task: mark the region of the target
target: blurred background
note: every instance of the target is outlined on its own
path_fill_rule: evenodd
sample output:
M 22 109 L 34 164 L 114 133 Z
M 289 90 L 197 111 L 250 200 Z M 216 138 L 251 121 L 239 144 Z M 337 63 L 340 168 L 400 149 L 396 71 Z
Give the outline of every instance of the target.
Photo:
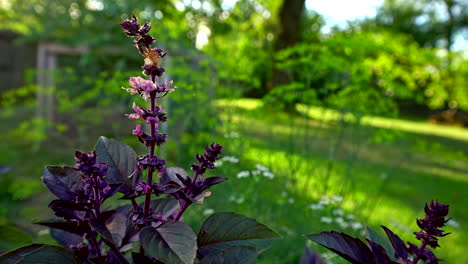
M 128 19 L 133 11 L 142 22 L 152 20 L 151 34 L 158 39 L 156 45 L 169 51 L 164 60 L 165 80 L 173 80 L 177 90 L 161 102 L 170 117 L 164 132 L 169 134 L 168 143 L 158 151 L 172 165 L 187 169 L 207 143 L 216 142 L 224 145 L 224 158 L 217 163 L 218 169 L 211 174 L 229 177 L 229 181 L 213 188 L 213 194 L 201 205 L 194 205 L 184 219 L 197 231 L 204 218 L 216 211 L 234 211 L 257 219 L 279 233 L 284 238 L 261 256 L 259 263 L 297 263 L 306 245 L 311 246 L 302 235 L 333 229 L 362 237 L 365 225 L 378 230 L 380 224 L 386 225 L 406 240 L 415 242 L 413 232 L 418 230 L 415 219 L 424 217 L 423 205 L 433 199 L 450 204 L 452 220 L 448 224 L 449 236 L 442 238 L 441 247 L 434 252 L 448 263 L 467 263 L 468 233 L 468 2 L 460 0 L 359 0 L 353 1 L 319 0 L 0 0 L 0 251 L 9 250 L 32 242 L 53 243 L 47 230 L 31 223 L 53 216 L 47 206 L 52 197 L 41 182 L 40 176 L 44 165 L 74 165 L 74 150 L 91 151 L 99 135 L 118 139 L 132 146 L 141 154 L 147 152 L 130 133 L 135 124 L 126 118 L 136 97 L 132 97 L 120 87 L 128 87 L 128 77 L 141 75 L 142 58 L 117 24 L 123 19 Z M 315 247 L 329 263 L 342 263 L 336 256 Z

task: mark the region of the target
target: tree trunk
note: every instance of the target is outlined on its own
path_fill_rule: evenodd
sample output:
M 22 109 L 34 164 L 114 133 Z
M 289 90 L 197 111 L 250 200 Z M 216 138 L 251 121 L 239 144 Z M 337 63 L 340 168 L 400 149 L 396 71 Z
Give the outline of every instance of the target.
M 301 21 L 304 10 L 305 0 L 283 0 L 279 13 L 279 20 L 277 32 L 277 36 L 274 49 L 274 55 L 278 51 L 293 46 L 300 41 L 301 35 Z M 288 76 L 284 72 L 277 68 L 275 61 L 273 61 L 272 81 L 270 89 L 280 85 L 286 84 L 290 81 Z

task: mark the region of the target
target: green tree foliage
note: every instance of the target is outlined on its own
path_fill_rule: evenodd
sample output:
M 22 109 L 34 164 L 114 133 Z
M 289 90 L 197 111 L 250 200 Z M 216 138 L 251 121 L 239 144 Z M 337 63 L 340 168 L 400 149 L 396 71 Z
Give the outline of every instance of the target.
M 357 112 L 388 115 L 397 109 L 396 104 L 401 101 L 408 100 L 433 107 L 443 107 L 446 102 L 453 101 L 462 108 L 468 108 L 466 104 L 467 94 L 462 90 L 466 85 L 466 80 L 462 77 L 466 67 L 466 60 L 460 59 L 454 69 L 458 73 L 451 75 L 456 77 L 448 78 L 448 70 L 443 67 L 444 57 L 439 56 L 436 49 L 423 49 L 413 40 L 403 35 L 398 35 L 387 32 L 364 32 L 346 32 L 336 33 L 332 36 L 318 43 L 304 43 L 280 53 L 277 58 L 282 62 L 282 66 L 292 77 L 293 82 L 276 88 L 268 95 L 267 99 L 285 103 L 296 102 L 311 104 L 321 103 L 329 107 L 335 107 Z

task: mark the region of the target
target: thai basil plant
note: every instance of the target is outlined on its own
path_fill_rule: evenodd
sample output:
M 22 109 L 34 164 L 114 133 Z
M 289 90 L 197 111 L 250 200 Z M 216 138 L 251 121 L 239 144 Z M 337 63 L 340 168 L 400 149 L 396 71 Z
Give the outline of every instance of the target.
M 415 233 L 416 239 L 421 242 L 419 246 L 409 242 L 406 244 L 395 234 L 391 230 L 384 226 L 382 227 L 388 237 L 388 240 L 382 237 L 370 228 L 366 229 L 366 244 L 357 238 L 355 238 L 343 233 L 333 231 L 329 232 L 322 232 L 319 234 L 307 235 L 306 237 L 311 240 L 334 252 L 344 259 L 354 264 L 416 264 L 420 263 L 431 264 L 437 264 L 442 259 L 438 259 L 429 247 L 434 248 L 439 247 L 438 238 L 448 235 L 441 229 L 449 219 L 446 219 L 449 209 L 448 205 L 438 202 L 431 201 L 430 205 L 426 204 L 425 209 L 426 218 L 422 219 L 417 219 L 417 224 L 421 230 Z M 303 256 L 308 257 L 309 262 L 302 263 L 317 264 L 325 262 L 307 249 Z
M 75 151 L 76 163 L 74 167 L 46 166 L 42 178 L 49 191 L 58 198 L 48 205 L 54 211 L 56 218 L 36 223 L 51 228 L 51 234 L 62 247 L 42 244 L 34 244 L 8 252 L 0 257 L 0 263 L 47 263 L 68 264 L 81 263 L 94 264 L 165 263 L 169 264 L 210 263 L 255 263 L 258 254 L 269 246 L 269 241 L 278 237 L 276 233 L 253 219 L 230 212 L 213 214 L 206 219 L 197 234 L 183 220 L 184 213 L 193 203 L 202 203 L 204 199 L 210 196 L 209 188 L 226 180 L 224 177 L 207 177 L 204 172 L 215 168 L 214 163 L 220 156 L 223 147 L 214 143 L 207 146 L 204 154 L 196 154 L 196 162 L 191 166 L 192 176 L 180 167 L 166 167 L 166 161 L 156 154 L 156 149 L 166 142 L 167 135 L 159 132 L 159 126 L 168 119 L 159 100 L 176 89 L 171 87 L 172 82 L 161 82 L 165 69 L 160 65 L 167 52 L 152 45 L 157 40 L 150 35 L 151 23 L 140 24 L 134 14 L 131 19 L 120 23 L 126 35 L 134 38 L 134 44 L 144 59 L 143 74 L 147 78 L 131 77 L 129 81 L 131 88 L 123 88 L 132 95 L 139 96 L 149 102 L 149 108 L 133 104 L 133 112 L 128 117 L 139 121 L 132 133 L 148 149 L 148 153 L 139 155 L 130 147 L 116 140 L 102 137 L 98 141 L 93 152 L 86 153 Z M 129 204 L 112 209 L 105 205 L 105 200 L 117 195 Z M 147 130 L 140 123 L 146 124 Z
M 197 233 L 188 225 L 183 222 L 183 215 L 192 204 L 201 202 L 210 196 L 209 188 L 226 180 L 224 177 L 207 177 L 205 172 L 215 168 L 215 161 L 220 158 L 222 147 L 214 143 L 207 146 L 204 153 L 196 155 L 196 161 L 190 168 L 192 176 L 180 167 L 166 167 L 166 161 L 156 154 L 158 147 L 165 143 L 167 135 L 159 132 L 159 126 L 168 119 L 159 100 L 175 90 L 170 82 L 163 82 L 161 78 L 165 71 L 161 63 L 166 54 L 165 50 L 152 46 L 156 39 L 149 35 L 151 23 L 139 24 L 138 19 L 133 17 L 120 23 L 126 35 L 134 38 L 134 44 L 144 59 L 143 74 L 147 78 L 131 77 L 129 81 L 131 88 L 123 88 L 132 95 L 139 96 L 149 102 L 149 108 L 133 104 L 133 112 L 128 117 L 139 121 L 132 133 L 148 149 L 148 153 L 139 156 L 131 147 L 116 140 L 102 137 L 98 140 L 94 151 L 87 153 L 75 151 L 76 164 L 72 167 L 46 166 L 42 178 L 45 185 L 58 198 L 49 204 L 57 217 L 36 223 L 50 228 L 51 234 L 61 246 L 34 244 L 8 252 L 0 257 L 0 264 L 23 264 L 42 263 L 73 264 L 79 263 L 92 264 L 162 264 L 200 264 L 255 263 L 258 255 L 268 247 L 271 240 L 279 237 L 275 232 L 251 218 L 228 212 L 214 214 L 206 219 Z M 419 263 L 434 264 L 440 261 L 428 247 L 438 248 L 438 238 L 447 235 L 441 228 L 447 223 L 448 206 L 437 201 L 425 206 L 426 218 L 416 221 L 422 231 L 414 233 L 421 242 L 419 246 L 409 243 L 405 244 L 400 238 L 387 228 L 382 226 L 389 239 L 384 239 L 368 228 L 366 243 L 343 233 L 331 231 L 305 237 L 331 250 L 351 263 L 368 264 L 415 264 Z M 307 248 L 301 259 L 301 264 L 324 263 L 323 259 Z M 111 209 L 105 202 L 114 196 L 127 201 L 126 205 Z

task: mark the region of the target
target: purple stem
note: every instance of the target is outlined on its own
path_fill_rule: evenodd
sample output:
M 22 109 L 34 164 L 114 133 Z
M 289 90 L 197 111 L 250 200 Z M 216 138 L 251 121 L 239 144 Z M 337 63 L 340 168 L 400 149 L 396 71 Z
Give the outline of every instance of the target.
M 88 233 L 90 243 L 91 243 L 95 250 L 97 255 L 98 261 L 98 263 L 104 263 L 101 253 L 101 249 L 97 241 L 93 231 L 90 229 Z
M 420 259 L 420 257 L 419 256 L 415 256 L 414 260 L 413 258 L 412 264 L 417 264 Z M 419 249 L 419 250 L 423 250 L 426 246 L 427 245 L 425 241 L 423 241 Z
M 146 193 L 144 209 L 144 218 L 148 217 L 151 200 L 151 196 L 152 190 L 150 190 L 150 191 Z M 153 114 L 154 113 L 156 105 L 156 94 L 152 94 L 150 97 L 150 110 Z M 153 179 L 152 179 L 154 171 L 152 167 L 149 167 L 148 170 L 147 185 L 151 187 L 153 182 Z M 154 159 L 155 146 L 155 142 L 156 141 L 152 140 L 150 146 L 150 151 L 149 155 L 150 159 Z M 154 123 L 150 123 L 151 136 L 154 140 L 156 137 L 156 124 Z M 154 84 L 155 82 L 155 76 L 151 75 L 151 80 Z
M 100 199 L 99 190 L 97 186 L 95 184 L 93 187 L 95 202 L 95 208 L 96 218 L 99 218 L 100 216 Z
M 184 203 L 180 209 L 174 220 L 176 221 L 180 221 L 179 220 L 182 216 L 185 211 L 190 205 L 191 203 L 184 202 Z

